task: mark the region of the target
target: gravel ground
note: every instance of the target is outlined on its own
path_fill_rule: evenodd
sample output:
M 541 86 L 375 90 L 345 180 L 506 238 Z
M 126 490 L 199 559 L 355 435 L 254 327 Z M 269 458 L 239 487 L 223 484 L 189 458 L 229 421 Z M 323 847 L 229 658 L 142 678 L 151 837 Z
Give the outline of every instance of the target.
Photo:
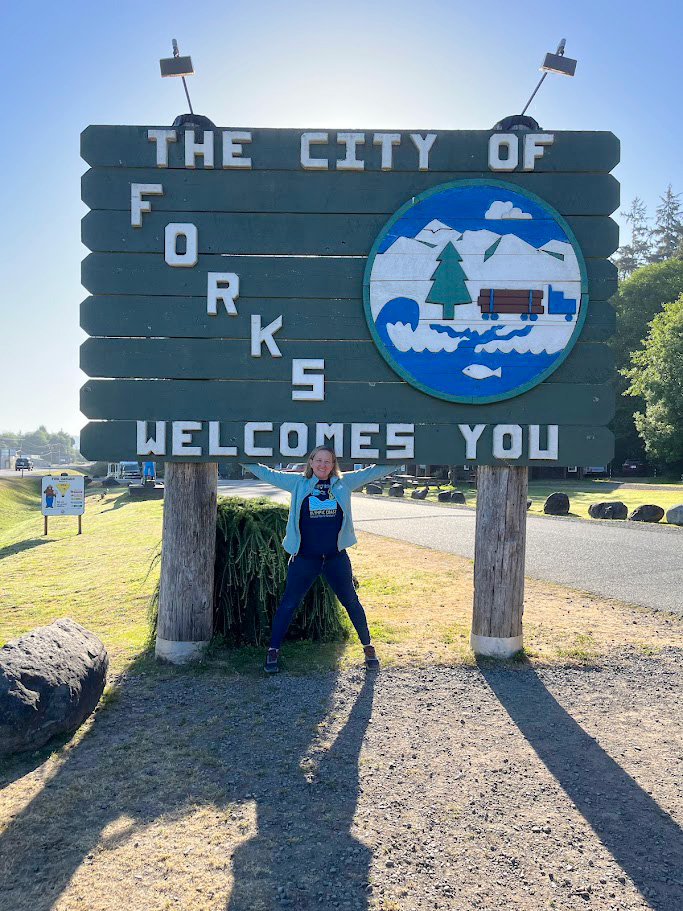
M 653 656 L 616 653 L 598 665 L 533 667 L 495 664 L 379 671 L 267 678 L 212 673 L 123 678 L 117 700 L 99 709 L 75 743 L 48 758 L 23 757 L 3 770 L 0 839 L 0 907 L 5 911 L 96 911 L 176 908 L 257 911 L 276 909 L 468 909 L 678 911 L 683 907 L 683 753 L 679 696 L 683 682 L 681 652 L 671 647 Z

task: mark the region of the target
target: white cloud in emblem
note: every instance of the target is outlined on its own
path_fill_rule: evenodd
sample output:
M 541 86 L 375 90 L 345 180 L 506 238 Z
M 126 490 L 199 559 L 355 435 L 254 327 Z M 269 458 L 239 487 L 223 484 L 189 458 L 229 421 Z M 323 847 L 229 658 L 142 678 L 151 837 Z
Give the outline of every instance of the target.
M 525 212 L 518 207 L 515 207 L 511 201 L 502 201 L 498 200 L 491 203 L 490 207 L 485 214 L 485 219 L 502 220 L 511 219 L 515 220 L 524 219 L 533 219 L 531 213 Z

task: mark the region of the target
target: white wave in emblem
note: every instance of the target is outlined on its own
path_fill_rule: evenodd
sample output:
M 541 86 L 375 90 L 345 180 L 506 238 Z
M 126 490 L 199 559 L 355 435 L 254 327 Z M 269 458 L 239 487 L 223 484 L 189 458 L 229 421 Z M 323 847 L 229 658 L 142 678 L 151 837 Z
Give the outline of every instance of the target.
M 460 336 L 454 337 L 450 334 L 434 330 L 427 324 L 420 322 L 415 330 L 408 324 L 398 322 L 393 324 L 386 324 L 387 332 L 394 346 L 401 352 L 413 351 L 420 352 L 427 350 L 433 353 L 444 351 L 452 352 L 457 349 L 466 336 Z
M 539 328 L 533 327 L 528 335 L 506 338 L 500 337 L 474 347 L 474 351 L 478 353 L 485 351 L 490 353 L 495 351 L 540 354 L 544 352 L 552 354 L 562 350 L 566 345 L 572 333 L 575 322 L 565 323 L 551 327 L 546 324 Z

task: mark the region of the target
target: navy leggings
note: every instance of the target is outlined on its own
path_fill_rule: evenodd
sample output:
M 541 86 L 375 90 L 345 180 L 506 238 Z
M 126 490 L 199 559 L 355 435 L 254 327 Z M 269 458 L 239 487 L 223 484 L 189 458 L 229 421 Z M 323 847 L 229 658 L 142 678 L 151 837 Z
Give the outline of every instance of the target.
M 351 563 L 345 549 L 332 555 L 307 557 L 298 555 L 292 557 L 289 563 L 285 591 L 273 620 L 270 648 L 279 648 L 295 612 L 307 592 L 317 577 L 322 574 L 346 610 L 363 645 L 370 644 L 370 636 L 365 613 L 353 585 Z

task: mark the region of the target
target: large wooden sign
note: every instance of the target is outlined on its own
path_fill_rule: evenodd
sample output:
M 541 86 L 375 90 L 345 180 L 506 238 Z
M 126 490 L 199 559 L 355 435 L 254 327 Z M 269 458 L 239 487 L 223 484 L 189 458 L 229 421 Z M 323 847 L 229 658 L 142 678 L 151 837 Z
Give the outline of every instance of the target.
M 340 456 L 357 461 L 538 465 L 603 464 L 612 457 L 613 439 L 606 426 L 613 414 L 612 357 L 606 344 L 615 320 L 607 299 L 615 292 L 616 271 L 607 258 L 618 247 L 618 227 L 609 217 L 619 204 L 618 183 L 609 173 L 619 160 L 618 140 L 609 132 L 358 132 L 91 126 L 82 135 L 82 156 L 92 168 L 83 175 L 83 200 L 91 210 L 83 221 L 83 241 L 92 252 L 83 262 L 83 284 L 91 294 L 81 306 L 81 326 L 91 337 L 81 348 L 81 367 L 91 379 L 82 388 L 81 409 L 91 421 L 81 432 L 81 449 L 87 458 L 109 460 L 155 458 L 180 461 L 261 460 L 277 462 L 301 457 L 316 444 L 331 441 Z

